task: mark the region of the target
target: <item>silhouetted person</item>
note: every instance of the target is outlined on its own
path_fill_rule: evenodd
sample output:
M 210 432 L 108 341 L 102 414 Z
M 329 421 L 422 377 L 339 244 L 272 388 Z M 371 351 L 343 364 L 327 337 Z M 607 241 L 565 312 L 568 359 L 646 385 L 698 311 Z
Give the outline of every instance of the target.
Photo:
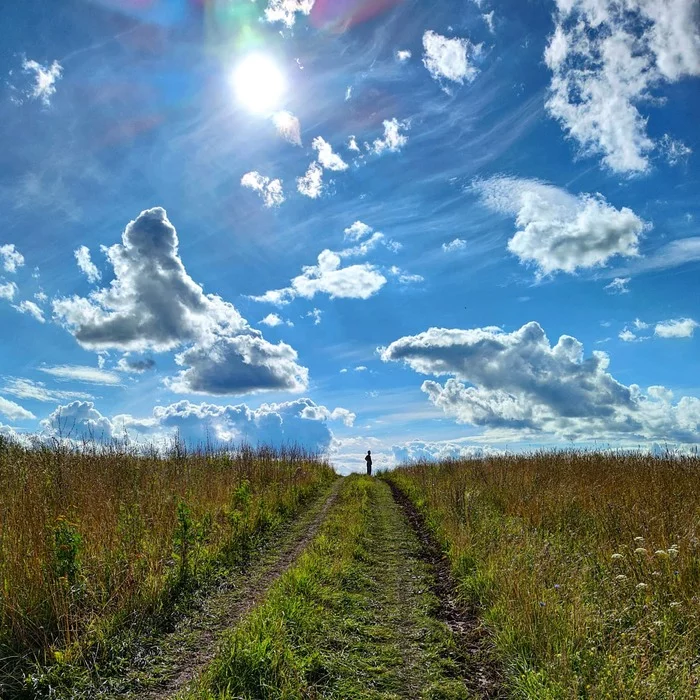
M 369 449 L 365 458 L 365 459 L 367 467 L 367 475 L 371 476 L 372 470 L 372 463 L 371 452 Z

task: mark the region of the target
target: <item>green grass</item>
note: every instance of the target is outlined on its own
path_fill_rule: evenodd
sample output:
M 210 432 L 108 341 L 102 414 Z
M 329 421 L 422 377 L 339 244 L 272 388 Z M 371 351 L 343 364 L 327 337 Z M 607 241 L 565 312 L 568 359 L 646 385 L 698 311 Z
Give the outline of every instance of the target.
M 221 652 L 197 686 L 185 696 L 190 700 L 247 698 L 260 700 L 308 698 L 368 699 L 391 698 L 459 699 L 470 697 L 459 675 L 458 653 L 448 629 L 432 617 L 437 603 L 431 592 L 428 568 L 420 559 L 418 542 L 392 498 L 388 485 L 373 478 L 350 476 L 344 481 L 338 500 L 316 539 L 294 567 L 279 580 L 266 599 L 226 640 Z
M 165 456 L 139 454 L 113 447 L 88 449 L 26 449 L 0 440 L 0 696 L 49 697 L 58 687 L 87 686 L 95 677 L 117 673 L 132 655 L 144 633 L 167 627 L 185 609 L 198 590 L 254 554 L 261 539 L 295 516 L 319 489 L 336 477 L 329 465 L 299 452 L 244 449 L 236 453 L 197 452 L 188 454 L 179 449 Z
M 700 697 L 700 462 L 697 458 L 661 460 L 642 455 L 606 455 L 565 453 L 407 466 L 386 476 L 416 503 L 449 556 L 464 599 L 478 610 L 488 631 L 493 652 L 505 675 L 506 693 L 512 698 L 645 698 L 677 700 Z

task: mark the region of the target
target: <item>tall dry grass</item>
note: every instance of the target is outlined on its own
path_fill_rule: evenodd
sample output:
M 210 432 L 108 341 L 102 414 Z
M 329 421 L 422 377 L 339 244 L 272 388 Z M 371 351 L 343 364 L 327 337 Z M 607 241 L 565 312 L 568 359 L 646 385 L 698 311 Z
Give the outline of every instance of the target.
M 696 457 L 660 459 L 640 454 L 557 453 L 411 465 L 388 475 L 421 509 L 448 552 L 465 598 L 477 607 L 505 675 L 509 696 L 520 698 L 700 698 L 700 460 Z
M 201 451 L 188 453 L 177 442 L 167 456 L 138 454 L 118 446 L 71 448 L 59 445 L 29 449 L 0 440 L 0 661 L 25 654 L 38 658 L 60 658 L 97 639 L 105 639 L 120 626 L 158 611 L 180 590 L 194 586 L 214 566 L 241 556 L 259 533 L 291 515 L 316 488 L 335 477 L 330 466 L 303 451 L 241 448 L 234 452 Z

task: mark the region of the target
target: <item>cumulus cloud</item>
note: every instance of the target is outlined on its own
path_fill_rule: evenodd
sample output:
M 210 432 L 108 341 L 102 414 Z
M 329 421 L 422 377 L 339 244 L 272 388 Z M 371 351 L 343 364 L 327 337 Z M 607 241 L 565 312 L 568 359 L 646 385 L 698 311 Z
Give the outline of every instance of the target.
M 312 146 L 318 153 L 317 160 L 323 168 L 334 171 L 343 171 L 348 169 L 348 165 L 342 159 L 338 154 L 333 152 L 331 145 L 320 136 L 313 139 Z
M 323 191 L 323 168 L 314 160 L 309 166 L 304 176 L 297 178 L 297 189 L 299 193 L 313 199 L 319 198 Z
M 492 12 L 482 14 L 481 16 L 488 28 L 491 33 L 495 33 L 494 24 L 494 11 L 490 11 Z
M 567 440 L 580 439 L 586 440 L 622 437 L 695 443 L 700 442 L 700 398 L 684 397 L 673 405 L 667 394 L 649 390 L 646 394 L 636 385 L 624 386 L 608 372 L 609 358 L 604 352 L 594 351 L 590 357 L 584 358 L 583 345 L 575 338 L 564 335 L 552 346 L 539 323 L 531 322 L 511 333 L 492 327 L 465 330 L 433 328 L 415 336 L 403 337 L 382 350 L 381 356 L 384 361 L 400 361 L 421 374 L 450 377 L 443 385 L 432 380 L 423 382 L 422 389 L 433 403 L 461 423 L 468 423 L 494 430 L 506 429 L 533 434 L 552 434 Z
M 51 98 L 56 93 L 56 82 L 62 77 L 63 69 L 61 65 L 58 61 L 54 61 L 49 65 L 43 65 L 33 60 L 24 59 L 22 68 L 24 73 L 31 75 L 33 82 L 26 94 L 30 99 L 40 100 L 45 106 L 49 106 Z
M 461 84 L 473 81 L 478 72 L 477 68 L 469 62 L 470 55 L 478 54 L 478 47 L 474 46 L 468 39 L 459 37 L 448 38 L 428 29 L 423 36 L 423 42 L 424 52 L 423 63 L 435 80 L 445 79 Z
M 312 318 L 315 325 L 320 325 L 321 322 L 322 312 L 319 308 L 314 308 L 305 315 L 308 318 Z
M 358 220 L 344 230 L 344 236 L 354 241 L 358 241 L 366 237 L 373 232 L 373 228 L 372 227 Z
M 691 318 L 678 319 L 668 320 L 657 323 L 654 329 L 654 334 L 659 337 L 664 338 L 687 338 L 692 337 L 696 328 L 700 327 L 700 324 Z
M 119 359 L 116 368 L 120 372 L 132 374 L 142 374 L 154 368 L 156 364 L 153 358 L 133 359 L 126 356 Z
M 89 247 L 82 245 L 74 251 L 74 254 L 79 268 L 85 275 L 90 283 L 97 283 L 101 278 L 101 273 L 91 259 Z
M 383 121 L 384 133 L 383 138 L 375 139 L 371 147 L 372 152 L 379 155 L 386 151 L 393 152 L 398 152 L 406 145 L 408 138 L 402 131 L 408 129 L 408 121 L 400 122 L 395 118 Z
M 263 444 L 278 447 L 297 445 L 312 452 L 323 453 L 327 451 L 333 438 L 328 422 L 338 421 L 351 426 L 356 416 L 345 408 L 330 409 L 307 398 L 302 398 L 291 402 L 263 404 L 257 409 L 251 409 L 245 404 L 222 406 L 204 403 L 196 404 L 185 400 L 165 406 L 156 406 L 150 416 L 141 418 L 126 414 L 107 417 L 101 414 L 92 402 L 74 402 L 57 408 L 42 424 L 46 434 L 78 439 L 93 438 L 97 439 L 128 438 L 134 441 L 168 441 L 176 432 L 185 443 L 194 444 L 208 442 L 216 444 L 236 443 Z
M 3 415 L 13 421 L 20 420 L 25 420 L 36 419 L 35 415 L 18 404 L 0 396 L 0 415 Z
M 36 320 L 41 323 L 45 323 L 45 320 L 43 310 L 34 302 L 27 300 L 23 300 L 18 305 L 14 305 L 14 308 L 21 313 L 30 315 Z
M 271 327 L 276 327 L 282 325 L 292 326 L 294 325 L 291 321 L 283 319 L 277 314 L 271 313 L 261 320 L 260 323 Z
M 301 133 L 301 126 L 298 118 L 288 111 L 279 111 L 273 115 L 273 122 L 277 129 L 279 135 L 293 145 L 302 146 Z
M 463 440 L 441 441 L 431 441 L 414 440 L 398 445 L 393 445 L 391 449 L 396 464 L 409 463 L 419 461 L 441 461 L 449 459 L 474 459 L 503 454 L 502 451 L 492 447 L 475 445 Z
M 495 177 L 487 180 L 475 181 L 471 187 L 490 208 L 505 214 L 515 215 L 519 229 L 508 243 L 508 249 L 524 263 L 534 264 L 540 277 L 560 271 L 574 273 L 580 268 L 590 268 L 604 265 L 614 256 L 637 256 L 639 239 L 647 225 L 628 207 L 618 209 L 607 203 L 603 196 L 584 194 L 575 196 L 562 189 L 534 180 L 500 177 Z
M 5 272 L 11 273 L 15 273 L 18 268 L 24 266 L 25 260 L 23 256 L 16 248 L 14 244 L 5 244 L 0 247 L 0 261 Z
M 618 335 L 619 339 L 625 342 L 640 342 L 641 340 L 636 334 L 629 329 L 625 327 Z
M 283 305 L 297 297 L 311 299 L 318 293 L 323 293 L 335 298 L 369 299 L 383 287 L 387 280 L 375 266 L 367 263 L 341 267 L 341 257 L 338 253 L 325 249 L 318 257 L 318 264 L 304 267 L 301 275 L 291 280 L 291 286 L 283 289 L 267 291 L 264 295 L 250 297 L 255 301 Z
M 288 345 L 267 343 L 258 330 L 252 329 L 232 304 L 213 294 L 204 294 L 201 286 L 188 275 L 178 253 L 178 237 L 163 208 L 154 208 L 143 212 L 125 228 L 121 243 L 106 249 L 107 258 L 114 268 L 115 277 L 109 287 L 95 290 L 87 297 L 62 298 L 53 301 L 54 314 L 84 348 L 95 350 L 145 351 L 162 352 L 187 344 L 192 344 L 175 358 L 182 367 L 189 362 L 193 365 L 179 373 L 169 384 L 173 390 L 206 393 L 208 381 L 212 394 L 241 393 L 265 389 L 299 389 L 304 387 L 309 372 L 295 363 L 297 353 Z
M 360 149 L 357 143 L 356 138 L 355 136 L 350 136 L 348 141 L 347 148 L 352 151 L 356 152 L 360 152 Z
M 293 27 L 295 23 L 297 14 L 309 15 L 313 7 L 315 0 L 269 0 L 267 8 L 265 10 L 265 18 L 268 23 L 281 22 L 289 28 Z
M 700 75 L 700 34 L 697 28 L 697 6 L 695 0 L 628 0 L 623 3 L 607 0 L 556 0 L 557 10 L 555 30 L 545 51 L 545 61 L 552 72 L 549 98 L 546 105 L 549 112 L 579 145 L 584 153 L 602 155 L 604 164 L 615 172 L 630 173 L 647 171 L 649 164 L 649 154 L 656 145 L 646 132 L 646 121 L 637 107 L 652 97 L 652 88 L 665 82 L 674 82 L 684 77 Z
M 625 294 L 630 292 L 628 286 L 631 278 L 627 277 L 623 278 L 619 277 L 616 277 L 608 284 L 603 288 L 611 294 Z
M 397 60 L 402 63 L 408 61 L 412 56 L 412 52 L 409 50 L 397 50 L 395 54 Z
M 281 205 L 285 200 L 282 182 L 280 179 L 271 179 L 255 171 L 251 171 L 243 175 L 241 179 L 241 185 L 258 193 L 263 200 L 264 206 L 269 208 Z
M 10 282 L 4 283 L 0 282 L 0 299 L 11 301 L 14 297 L 18 290 L 17 286 L 14 282 Z
M 467 244 L 465 240 L 458 238 L 454 238 L 451 242 L 442 244 L 443 251 L 448 253 L 457 252 L 461 251 L 465 249 Z

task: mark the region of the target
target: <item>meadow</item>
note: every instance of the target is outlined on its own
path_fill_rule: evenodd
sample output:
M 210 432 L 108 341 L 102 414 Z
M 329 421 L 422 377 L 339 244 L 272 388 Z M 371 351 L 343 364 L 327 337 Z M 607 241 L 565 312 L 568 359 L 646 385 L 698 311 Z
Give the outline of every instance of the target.
M 700 696 L 700 461 L 697 457 L 657 458 L 642 454 L 563 453 L 416 464 L 396 470 L 385 476 L 410 497 L 449 556 L 462 598 L 477 612 L 492 654 L 501 671 L 506 698 L 692 698 Z
M 111 642 L 126 629 L 139 628 L 144 620 L 153 620 L 225 568 L 250 556 L 258 539 L 295 515 L 321 487 L 336 478 L 326 462 L 295 448 L 280 451 L 242 447 L 233 451 L 187 450 L 176 441 L 168 454 L 136 452 L 119 445 L 74 447 L 58 444 L 28 449 L 0 439 L 0 691 L 15 688 L 30 665 L 73 665 L 108 654 Z

